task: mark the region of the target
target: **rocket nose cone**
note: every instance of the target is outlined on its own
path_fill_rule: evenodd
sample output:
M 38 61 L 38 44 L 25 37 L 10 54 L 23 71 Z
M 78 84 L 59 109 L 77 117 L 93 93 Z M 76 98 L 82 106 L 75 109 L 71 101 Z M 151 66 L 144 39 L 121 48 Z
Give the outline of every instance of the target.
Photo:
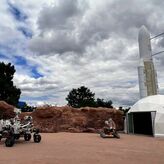
M 139 44 L 139 48 L 140 58 L 143 58 L 145 60 L 150 61 L 152 58 L 151 46 L 150 39 L 150 35 L 146 27 L 144 26 L 142 26 L 139 31 L 138 40 Z
M 143 25 L 140 29 L 139 31 L 138 40 L 143 40 L 141 39 L 146 38 L 149 39 L 150 37 L 150 35 L 146 27 Z

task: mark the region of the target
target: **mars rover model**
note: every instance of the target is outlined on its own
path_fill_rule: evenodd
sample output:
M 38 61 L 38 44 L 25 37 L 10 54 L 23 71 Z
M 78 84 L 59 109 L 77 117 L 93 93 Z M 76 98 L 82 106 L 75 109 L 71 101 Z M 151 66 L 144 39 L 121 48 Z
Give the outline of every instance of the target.
M 120 136 L 115 129 L 104 128 L 100 133 L 100 137 L 105 138 L 115 138 L 120 139 Z
M 32 121 L 32 117 L 30 116 L 25 116 L 23 122 L 21 122 L 17 114 L 16 117 L 8 120 L 0 120 L 0 141 L 3 138 L 5 138 L 5 143 L 6 147 L 11 147 L 16 143 L 14 142 L 20 138 L 20 137 L 24 137 L 25 142 L 26 141 L 30 141 L 33 132 L 33 139 L 35 143 L 39 143 L 41 140 L 41 135 L 39 133 L 39 129 L 34 128 Z

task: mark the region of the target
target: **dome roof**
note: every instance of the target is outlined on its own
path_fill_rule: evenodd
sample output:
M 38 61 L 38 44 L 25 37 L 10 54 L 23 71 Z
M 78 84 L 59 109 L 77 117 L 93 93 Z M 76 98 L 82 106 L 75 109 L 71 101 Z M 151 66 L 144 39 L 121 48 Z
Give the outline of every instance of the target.
M 164 113 L 164 95 L 154 95 L 146 97 L 142 99 L 141 99 L 132 106 L 128 113 L 133 112 L 142 112 L 155 111 L 160 113 Z

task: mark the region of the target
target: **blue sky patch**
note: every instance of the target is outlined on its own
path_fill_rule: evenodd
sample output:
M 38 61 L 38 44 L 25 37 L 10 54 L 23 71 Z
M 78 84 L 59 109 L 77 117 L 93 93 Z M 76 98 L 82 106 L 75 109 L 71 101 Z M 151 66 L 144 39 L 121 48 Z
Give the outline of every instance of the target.
M 22 12 L 19 8 L 8 2 L 10 14 L 11 13 L 17 21 L 24 21 L 28 18 L 26 14 Z
M 20 40 L 18 39 L 14 39 L 16 40 L 11 40 L 6 43 L 2 44 L 0 44 L 0 53 L 2 53 L 4 55 L 9 57 L 10 56 L 14 56 L 18 54 L 15 54 L 17 50 L 17 46 L 18 47 L 20 43 L 19 44 Z M 23 45 L 24 46 L 26 45 L 24 44 L 23 43 L 21 48 L 23 49 Z
M 32 32 L 30 29 L 24 27 L 20 27 L 19 26 L 18 31 L 22 32 L 23 35 L 27 38 L 32 38 L 33 33 Z
M 42 96 L 38 97 L 32 97 L 32 99 L 34 101 L 45 101 L 49 100 L 49 97 L 47 96 Z M 24 101 L 25 102 L 30 100 L 31 98 L 31 97 L 27 96 L 25 97 L 21 97 L 20 101 Z
M 15 64 L 18 65 L 23 65 L 23 66 L 27 65 L 27 62 L 25 58 L 20 56 L 15 56 Z
M 13 53 L 13 50 L 8 46 L 10 45 L 4 45 L 0 44 L 0 57 L 4 59 L 9 59 L 11 54 Z
M 0 58 L 3 59 L 8 59 L 8 57 L 5 57 L 7 56 L 2 53 L 1 52 L 0 50 Z
M 32 77 L 34 77 L 36 79 L 44 76 L 37 71 L 37 67 L 32 67 L 31 71 L 32 73 Z
M 10 46 L 6 45 L 0 44 L 0 53 L 4 55 L 5 55 L 4 51 L 5 53 L 7 49 L 8 51 L 9 47 Z
M 28 65 L 28 63 L 26 59 L 24 57 L 20 56 L 15 56 L 15 64 L 17 65 L 21 65 L 22 66 L 27 68 L 25 69 L 29 69 L 32 77 L 34 77 L 36 79 L 42 77 L 44 76 L 37 71 L 37 67 L 36 66 L 32 66 Z

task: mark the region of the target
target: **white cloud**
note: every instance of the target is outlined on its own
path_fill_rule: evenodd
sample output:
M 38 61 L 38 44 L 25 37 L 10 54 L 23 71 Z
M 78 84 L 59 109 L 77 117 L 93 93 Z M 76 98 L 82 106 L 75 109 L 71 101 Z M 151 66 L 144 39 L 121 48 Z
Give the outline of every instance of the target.
M 8 58 L 1 60 L 11 61 L 16 67 L 17 71 L 14 80 L 15 84 L 22 90 L 22 99 L 30 103 L 42 102 L 46 102 L 59 105 L 66 104 L 65 98 L 70 90 L 84 85 L 88 87 L 96 93 L 96 97 L 107 99 L 111 99 L 116 106 L 129 105 L 134 103 L 139 97 L 137 70 L 138 58 L 138 45 L 137 37 L 140 26 L 144 24 L 151 32 L 152 36 L 164 31 L 163 14 L 162 1 L 158 0 L 133 0 L 135 1 L 127 0 L 123 1 L 119 0 L 107 0 L 99 1 L 91 0 L 87 1 L 81 0 L 51 0 L 47 1 L 43 0 L 30 0 L 26 1 L 18 0 L 12 0 L 12 4 L 23 11 L 28 17 L 24 23 L 16 21 L 8 11 L 6 1 L 0 2 L 0 16 L 4 23 L 0 25 L 0 35 L 2 39 L 0 43 L 2 46 L 8 45 L 8 52 L 13 52 L 10 54 L 5 54 Z M 154 61 L 158 72 L 160 92 L 164 94 L 163 77 L 162 75 L 164 58 L 161 56 L 156 56 Z M 32 39 L 24 37 L 21 32 L 17 29 L 20 25 L 31 30 L 33 34 Z M 164 49 L 163 39 L 152 41 L 153 52 Z M 16 64 L 15 55 L 21 56 L 26 60 L 26 64 L 22 65 Z M 33 67 L 42 76 L 38 78 L 33 76 Z M 0 47 L 1 52 L 4 47 Z

